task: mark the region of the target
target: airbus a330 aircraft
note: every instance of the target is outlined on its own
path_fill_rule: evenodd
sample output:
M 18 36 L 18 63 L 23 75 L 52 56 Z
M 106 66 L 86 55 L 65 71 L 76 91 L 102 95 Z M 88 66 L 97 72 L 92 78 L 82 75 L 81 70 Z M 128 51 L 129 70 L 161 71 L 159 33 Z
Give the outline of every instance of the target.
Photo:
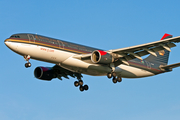
M 39 79 L 44 80 L 50 81 L 54 78 L 59 78 L 61 81 L 63 76 L 65 78 L 73 77 L 78 79 L 73 83 L 77 87 L 79 86 L 80 91 L 88 90 L 88 85 L 83 85 L 82 74 L 85 74 L 95 76 L 103 76 L 107 75 L 108 78 L 112 78 L 113 83 L 121 82 L 123 78 L 138 78 L 151 76 L 167 72 L 172 71 L 173 68 L 180 66 L 180 63 L 172 64 L 167 66 L 169 56 L 170 48 L 175 47 L 175 43 L 180 42 L 180 36 L 172 38 L 172 35 L 168 34 L 164 35 L 161 40 L 145 44 L 129 47 L 111 50 L 103 50 L 95 48 L 85 46 L 60 40 L 39 35 L 35 34 L 15 34 L 11 36 L 7 39 L 5 41 L 6 46 L 8 47 L 13 51 L 20 55 L 22 55 L 27 62 L 25 65 L 26 69 L 31 66 L 31 63 L 29 62 L 30 58 L 56 64 L 52 67 L 39 67 L 35 68 L 34 72 L 34 76 Z M 144 56 L 150 54 L 147 58 L 144 59 L 140 56 Z

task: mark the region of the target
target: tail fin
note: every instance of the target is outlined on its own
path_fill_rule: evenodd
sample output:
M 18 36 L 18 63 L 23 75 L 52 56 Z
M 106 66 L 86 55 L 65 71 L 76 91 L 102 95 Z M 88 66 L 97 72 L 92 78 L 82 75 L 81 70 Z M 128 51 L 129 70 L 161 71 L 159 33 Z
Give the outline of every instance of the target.
M 170 52 L 166 50 L 162 50 L 157 52 L 156 53 L 157 57 L 152 55 L 150 55 L 144 60 L 149 61 L 154 63 L 158 63 L 163 65 L 167 65 L 169 57 L 169 54 Z M 168 38 L 172 38 L 172 35 L 165 33 L 163 37 L 160 39 L 163 40 Z

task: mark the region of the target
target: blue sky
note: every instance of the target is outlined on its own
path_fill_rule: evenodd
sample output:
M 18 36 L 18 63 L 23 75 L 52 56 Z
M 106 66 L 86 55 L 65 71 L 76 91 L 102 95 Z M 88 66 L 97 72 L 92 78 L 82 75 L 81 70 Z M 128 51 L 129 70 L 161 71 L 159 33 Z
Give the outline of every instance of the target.
M 69 0 L 65 1 L 15 0 L 0 0 L 0 40 L 1 38 L 0 51 L 1 56 L 0 63 L 1 68 L 0 71 L 1 76 L 0 83 L 0 119 L 3 120 L 61 120 L 108 120 L 112 119 L 133 120 L 167 120 L 171 119 L 176 120 L 180 120 L 180 100 L 179 87 L 180 83 L 179 74 L 180 68 L 177 68 L 172 72 L 146 78 L 132 79 L 123 79 L 123 83 L 115 84 L 105 76 L 103 77 L 96 77 L 84 75 L 83 79 L 85 83 L 89 85 L 90 89 L 86 92 L 80 92 L 78 88 L 75 88 L 73 84 L 75 80 L 74 78 L 61 80 L 55 79 L 50 82 L 38 80 L 34 77 L 33 72 L 37 66 L 46 66 L 51 67 L 53 64 L 32 60 L 31 59 L 32 67 L 27 69 L 24 66 L 25 62 L 23 58 L 10 50 L 4 45 L 4 40 L 14 33 L 34 33 L 94 47 L 107 50 L 121 48 L 150 42 L 157 41 L 162 37 L 165 32 L 176 36 L 180 36 L 180 18 L 179 1 L 155 0 L 147 1 L 135 0 L 118 1 L 120 0 Z M 180 58 L 179 54 L 180 48 L 180 44 L 177 44 L 177 47 L 173 48 L 169 60 L 169 64 L 180 62 Z

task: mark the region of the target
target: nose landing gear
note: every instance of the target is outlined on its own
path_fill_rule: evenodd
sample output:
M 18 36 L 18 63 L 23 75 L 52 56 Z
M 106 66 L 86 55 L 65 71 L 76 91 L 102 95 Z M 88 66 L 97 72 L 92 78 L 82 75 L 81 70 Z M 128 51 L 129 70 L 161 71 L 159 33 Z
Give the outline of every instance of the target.
M 31 63 L 29 62 L 30 58 L 30 55 L 24 55 L 24 59 L 28 62 L 24 64 L 26 65 L 25 66 L 26 68 L 31 67 Z

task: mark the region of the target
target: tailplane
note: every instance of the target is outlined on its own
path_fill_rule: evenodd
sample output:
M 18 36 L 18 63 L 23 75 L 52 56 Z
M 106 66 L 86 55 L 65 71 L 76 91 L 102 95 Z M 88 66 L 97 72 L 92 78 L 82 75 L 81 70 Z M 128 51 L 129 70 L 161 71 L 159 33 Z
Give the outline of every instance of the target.
M 169 54 L 170 52 L 166 50 L 162 50 L 157 52 L 156 53 L 157 57 L 153 55 L 150 55 L 144 60 L 149 61 L 154 63 L 158 63 L 162 65 L 167 65 L 168 64 Z M 163 37 L 160 39 L 163 40 L 168 38 L 172 38 L 172 35 L 165 33 Z

